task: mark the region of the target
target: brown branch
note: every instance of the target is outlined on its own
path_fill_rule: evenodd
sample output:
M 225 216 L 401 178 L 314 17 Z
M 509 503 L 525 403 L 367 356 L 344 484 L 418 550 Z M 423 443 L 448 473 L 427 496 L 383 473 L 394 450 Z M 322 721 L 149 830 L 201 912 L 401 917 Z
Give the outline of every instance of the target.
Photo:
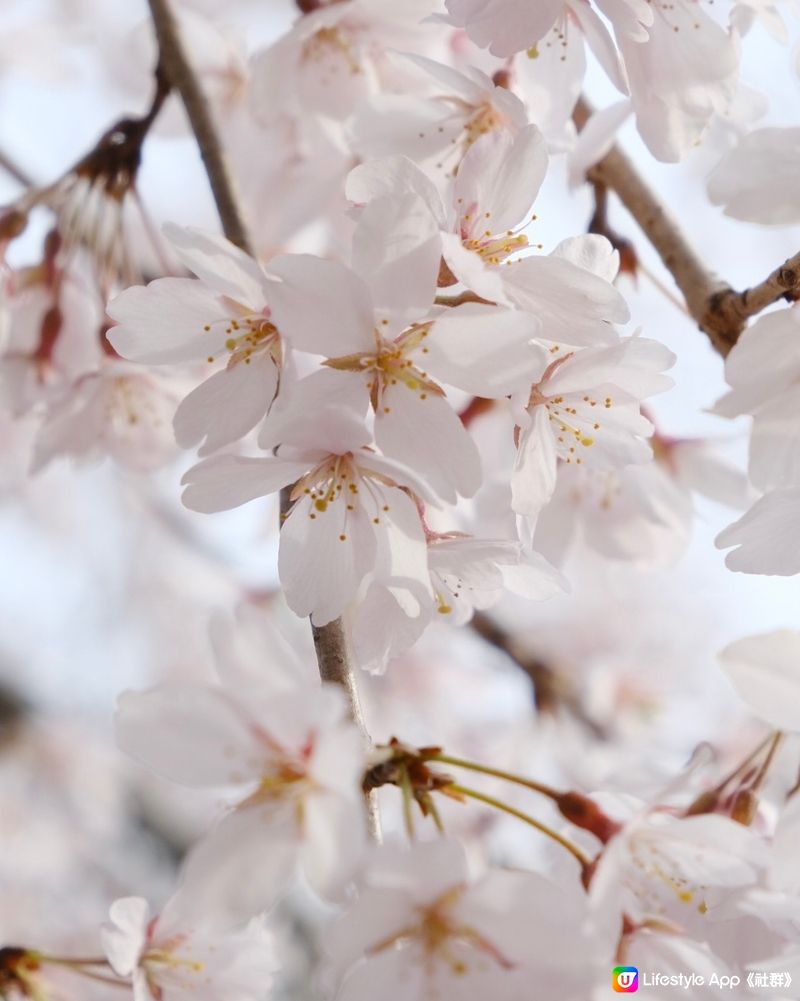
M 256 256 L 239 207 L 230 170 L 205 96 L 184 50 L 178 27 L 168 0 L 148 0 L 159 46 L 160 64 L 169 81 L 180 94 L 193 132 L 197 142 L 225 235 L 233 243 L 251 255 Z
M 160 68 L 181 95 L 188 118 L 199 148 L 225 235 L 233 243 L 255 258 L 254 247 L 247 231 L 223 149 L 205 96 L 183 48 L 176 22 L 167 0 L 148 0 L 159 44 Z M 320 675 L 323 681 L 333 682 L 343 689 L 348 701 L 350 716 L 368 740 L 353 668 L 350 661 L 344 629 L 340 618 L 320 627 L 311 626 Z M 379 820 L 375 798 L 367 798 L 369 830 L 375 839 L 379 837 Z M 281 497 L 282 519 L 286 513 L 289 494 L 286 490 Z
M 511 633 L 490 616 L 481 611 L 476 611 L 470 622 L 471 627 L 481 638 L 511 659 L 532 681 L 534 688 L 534 699 L 536 707 L 540 712 L 552 713 L 559 707 L 565 708 L 598 739 L 606 739 L 608 735 L 604 727 L 589 716 L 571 684 L 543 660 L 527 652 Z
M 716 350 L 725 358 L 737 340 L 750 318 L 781 298 L 792 300 L 800 295 L 800 254 L 794 256 L 759 284 L 740 293 L 706 267 L 656 194 L 650 189 L 626 154 L 615 145 L 604 157 L 587 172 L 587 180 L 613 190 L 634 218 L 657 252 L 685 298 L 689 312 L 708 337 Z M 593 112 L 590 105 L 582 98 L 577 105 L 573 117 L 580 130 Z

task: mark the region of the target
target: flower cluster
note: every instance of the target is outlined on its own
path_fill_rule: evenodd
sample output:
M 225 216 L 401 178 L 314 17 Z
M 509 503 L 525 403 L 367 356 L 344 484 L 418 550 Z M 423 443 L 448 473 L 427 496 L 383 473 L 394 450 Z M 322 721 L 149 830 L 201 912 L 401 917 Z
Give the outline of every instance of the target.
M 585 1001 L 608 991 L 609 971 L 619 965 L 739 983 L 749 971 L 800 976 L 800 634 L 787 628 L 742 638 L 746 623 L 720 654 L 721 669 L 707 682 L 709 628 L 697 642 L 704 590 L 639 572 L 673 567 L 692 539 L 698 497 L 746 512 L 716 537 L 729 567 L 752 574 L 800 574 L 800 255 L 745 294 L 722 287 L 658 206 L 612 138 L 632 112 L 649 155 L 668 163 L 686 158 L 707 135 L 729 147 L 710 174 L 708 194 L 734 219 L 772 225 L 799 220 L 798 129 L 765 127 L 731 140 L 757 102 L 739 84 L 740 49 L 757 21 L 781 42 L 787 33 L 778 0 L 297 0 L 299 17 L 269 44 L 238 37 L 196 2 L 151 4 L 159 55 L 142 117 L 121 118 L 52 185 L 31 185 L 0 210 L 0 431 L 43 482 L 67 455 L 78 462 L 109 457 L 124 470 L 125 527 L 132 527 L 126 601 L 141 618 L 142 643 L 125 652 L 148 662 L 141 688 L 118 696 L 114 736 L 134 763 L 137 821 L 169 844 L 172 867 L 163 883 L 112 878 L 95 860 L 108 923 L 94 922 L 103 955 L 73 958 L 23 946 L 0 946 L 0 996 L 33 1001 L 68 996 L 71 976 L 84 990 L 129 987 L 136 1001 L 241 1001 L 320 995 L 336 1001 Z M 665 418 L 687 362 L 661 316 L 642 315 L 637 273 L 676 301 L 628 240 L 612 230 L 605 210 L 610 189 L 619 194 L 674 276 L 693 316 L 725 358 L 726 392 L 713 408 L 714 418 L 752 418 L 747 473 L 728 464 L 710 439 L 668 435 Z M 150 223 L 150 198 L 138 189 L 142 150 L 185 124 L 175 107 L 181 97 L 229 238 L 205 226 Z M 253 504 L 257 573 L 211 539 L 210 516 Z M 594 114 L 579 98 L 588 56 L 624 99 Z M 588 228 L 553 209 L 561 187 L 594 194 Z M 90 794 L 65 783 L 63 812 L 85 824 Z M 289 985 L 287 935 L 312 969 Z M 238 608 L 212 618 L 209 651 L 196 639 L 212 605 Z M 26 838 L 11 782 L 9 837 Z M 39 219 L 48 218 L 40 251 L 24 262 Z M 134 32 L 125 46 L 154 55 L 154 39 Z

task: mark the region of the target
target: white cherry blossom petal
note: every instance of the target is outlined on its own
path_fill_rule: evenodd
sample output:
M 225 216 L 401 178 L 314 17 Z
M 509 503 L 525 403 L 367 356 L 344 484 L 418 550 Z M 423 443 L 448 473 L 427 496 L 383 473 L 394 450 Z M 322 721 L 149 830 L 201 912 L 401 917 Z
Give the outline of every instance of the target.
M 177 442 L 183 448 L 190 448 L 202 442 L 198 454 L 205 455 L 241 439 L 264 418 L 278 389 L 278 372 L 272 357 L 266 353 L 259 353 L 247 363 L 241 362 L 214 374 L 186 396 L 179 406 L 174 417 L 174 429 Z
M 729 645 L 721 652 L 720 657 L 723 669 L 738 693 L 753 713 L 778 729 L 800 732 L 800 633 L 786 629 L 744 638 Z
M 183 494 L 183 502 L 189 509 L 205 513 L 212 513 L 234 508 L 260 497 L 266 496 L 297 480 L 308 471 L 309 465 L 307 461 L 290 461 L 274 458 L 252 458 L 226 454 L 210 457 L 190 468 L 181 481 L 186 487 Z

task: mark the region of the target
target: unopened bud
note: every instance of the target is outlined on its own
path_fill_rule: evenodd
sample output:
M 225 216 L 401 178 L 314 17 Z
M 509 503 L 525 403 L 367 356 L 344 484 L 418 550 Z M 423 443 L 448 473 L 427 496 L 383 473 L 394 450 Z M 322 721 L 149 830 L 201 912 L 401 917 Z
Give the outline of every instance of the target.
M 492 80 L 495 86 L 510 90 L 511 82 L 511 75 L 508 69 L 500 69 L 493 74 Z
M 566 792 L 558 796 L 555 801 L 560 812 L 565 818 L 576 826 L 588 831 L 593 834 L 605 845 L 620 829 L 620 825 L 607 816 L 598 804 L 582 793 L 576 792 Z

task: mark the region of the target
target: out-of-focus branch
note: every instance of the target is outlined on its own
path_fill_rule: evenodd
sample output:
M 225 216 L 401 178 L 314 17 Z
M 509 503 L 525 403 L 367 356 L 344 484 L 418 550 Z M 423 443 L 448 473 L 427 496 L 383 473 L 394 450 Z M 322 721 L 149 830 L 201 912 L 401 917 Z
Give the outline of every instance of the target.
M 542 712 L 552 712 L 560 707 L 565 709 L 599 740 L 608 737 L 604 727 L 589 716 L 570 682 L 537 656 L 531 655 L 513 635 L 490 616 L 483 612 L 476 610 L 470 622 L 471 627 L 480 637 L 510 658 L 532 681 L 534 688 L 534 698 L 537 709 Z
M 20 184 L 23 188 L 30 188 L 35 186 L 34 180 L 15 160 L 2 150 L 0 150 L 0 168 Z
M 672 275 L 683 295 L 690 313 L 716 349 L 723 357 L 727 355 L 740 336 L 750 318 L 781 298 L 792 300 L 800 296 L 800 254 L 796 255 L 774 271 L 767 279 L 752 288 L 738 292 L 706 267 L 658 197 L 645 182 L 629 158 L 615 145 L 606 155 L 587 172 L 587 179 L 613 190 L 637 222 Z M 575 108 L 574 119 L 578 128 L 582 128 L 592 113 L 590 105 L 582 98 Z
M 181 95 L 193 133 L 198 144 L 225 235 L 230 241 L 249 254 L 255 256 L 254 247 L 248 233 L 235 191 L 233 181 L 207 101 L 182 45 L 179 30 L 168 0 L 148 0 L 159 44 L 160 68 L 172 85 Z M 368 739 L 353 669 L 350 660 L 344 629 L 340 618 L 320 627 L 312 625 L 313 638 L 321 679 L 339 685 L 346 694 L 352 719 Z M 370 796 L 367 801 L 370 831 L 375 838 L 379 837 L 379 822 L 375 798 Z M 281 496 L 282 517 L 287 512 L 288 491 Z
M 237 199 L 231 173 L 205 96 L 185 52 L 177 24 L 168 0 L 148 0 L 158 42 L 161 67 L 172 85 L 180 94 L 204 164 L 225 235 L 234 244 L 254 256 L 253 248 Z

